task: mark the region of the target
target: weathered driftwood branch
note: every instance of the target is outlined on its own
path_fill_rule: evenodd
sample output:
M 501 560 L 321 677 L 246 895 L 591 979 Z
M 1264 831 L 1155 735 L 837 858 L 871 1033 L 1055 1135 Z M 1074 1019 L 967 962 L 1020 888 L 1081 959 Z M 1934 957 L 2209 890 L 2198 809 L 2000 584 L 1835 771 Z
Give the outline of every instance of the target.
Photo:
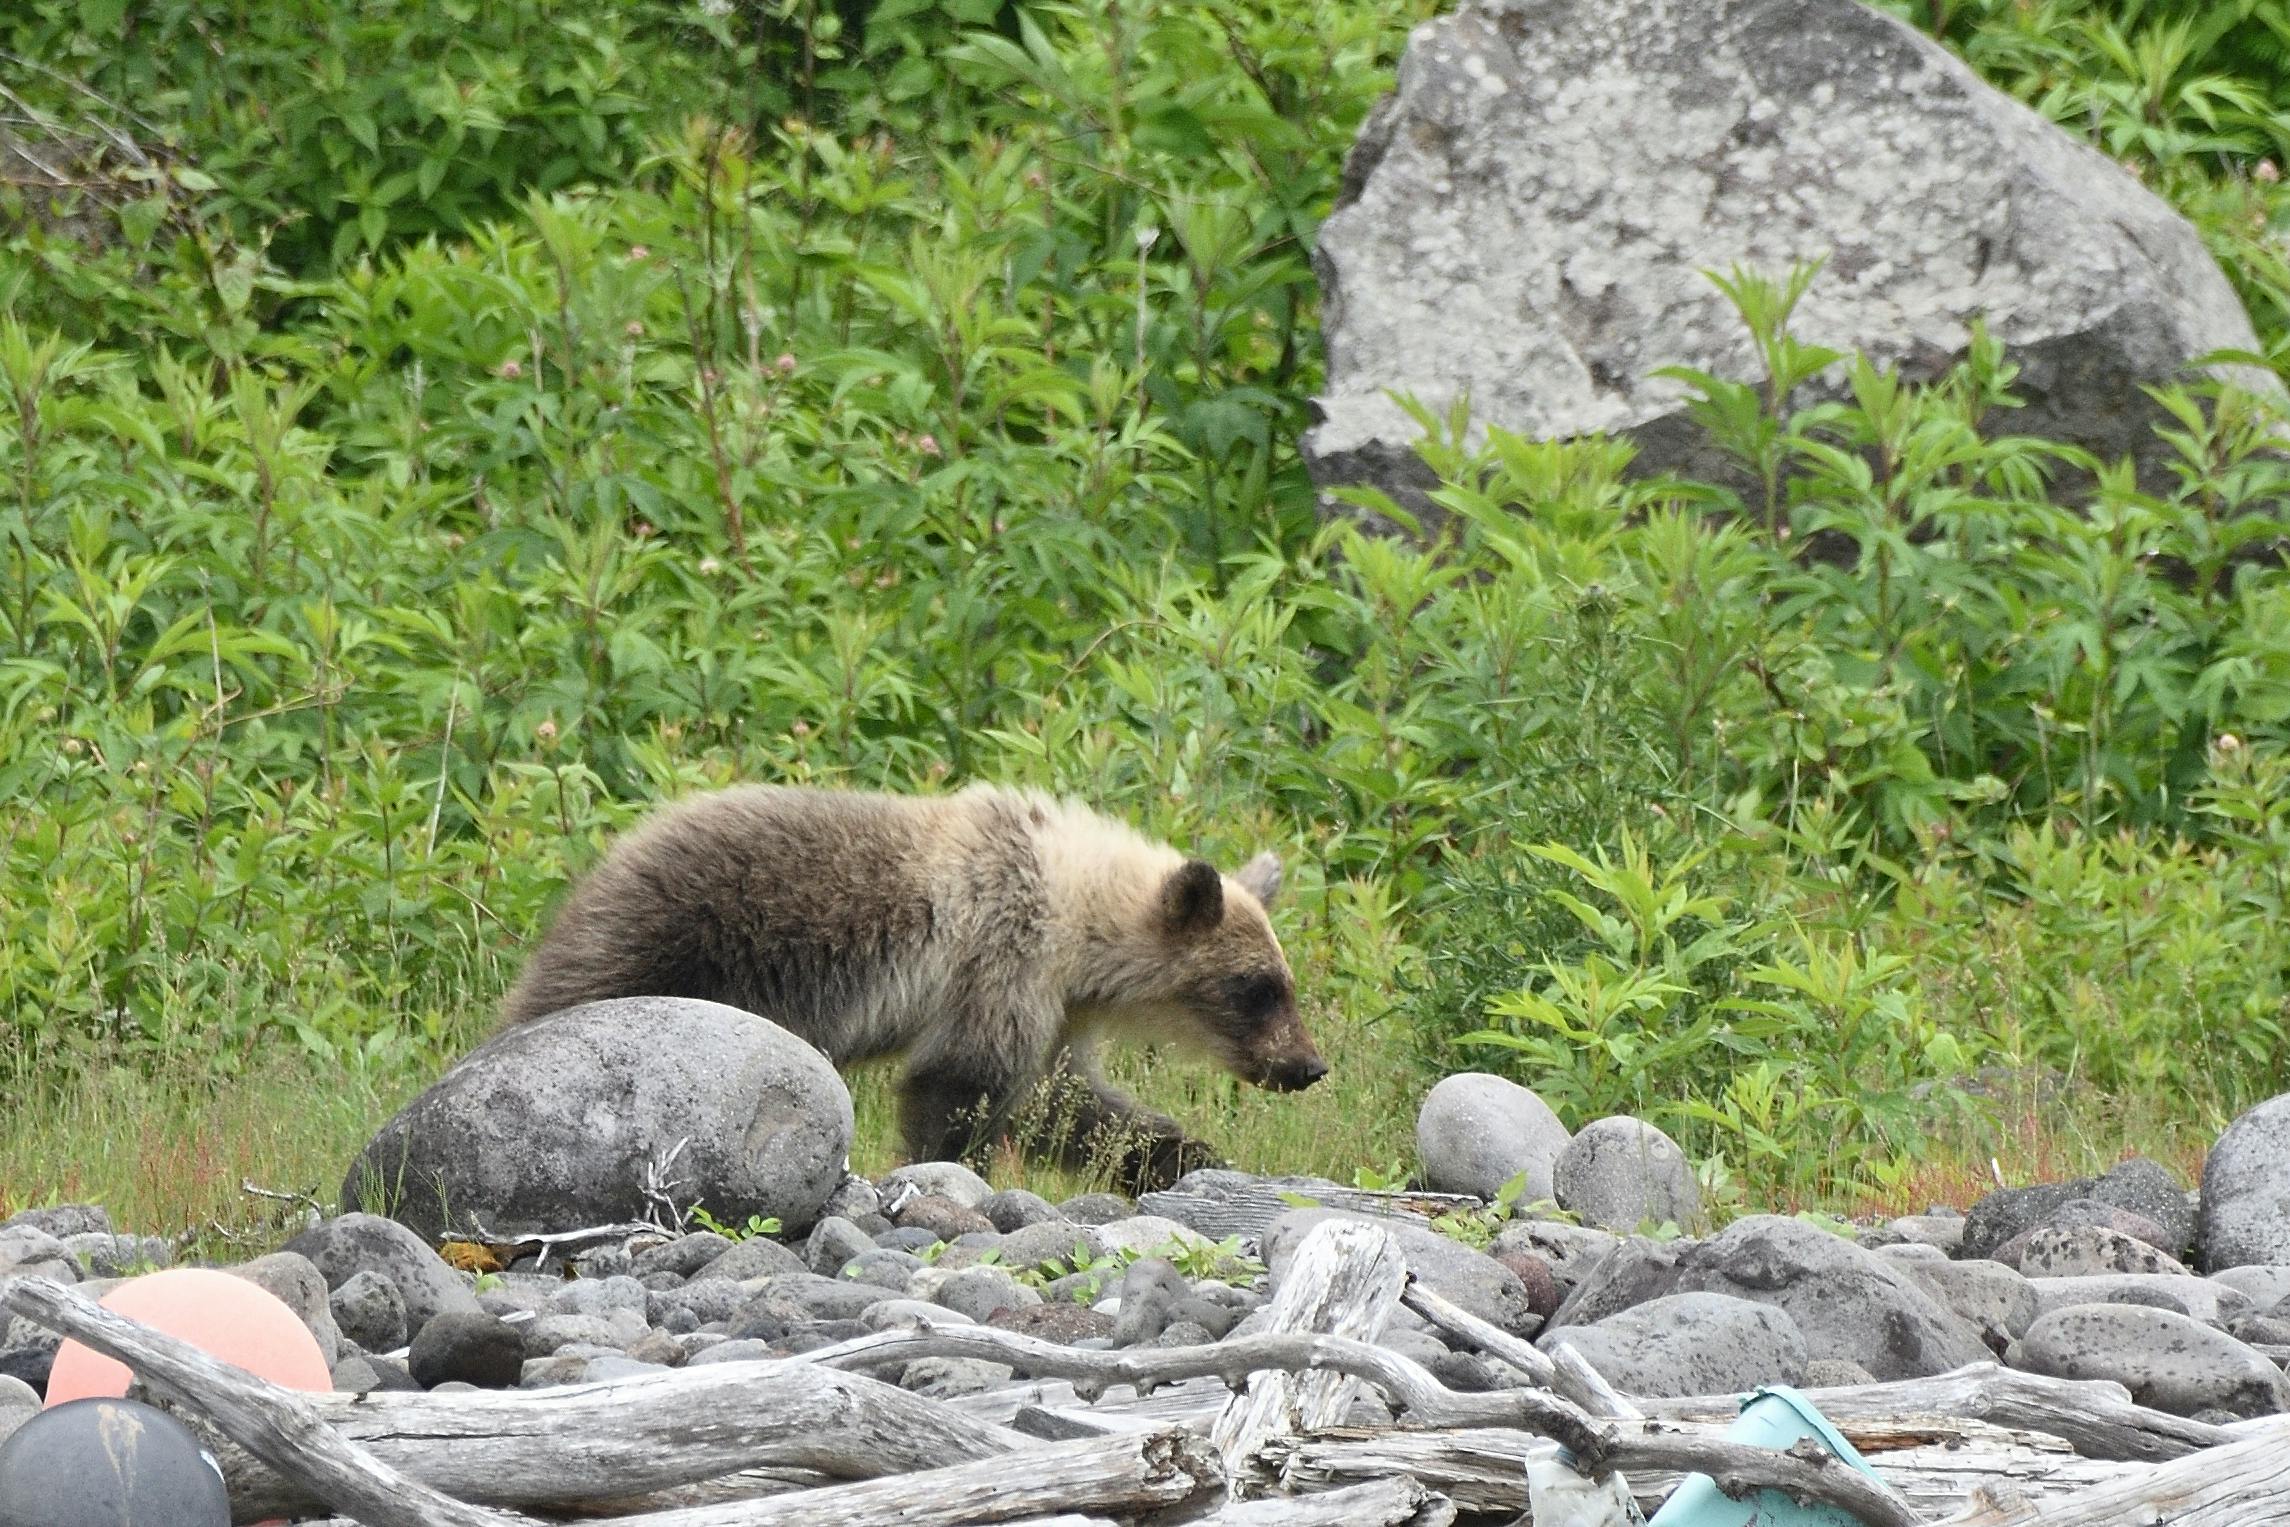
M 863 1337 L 807 1356 L 835 1360 L 935 1356 L 967 1357 L 1002 1362 L 1032 1372 L 1106 1382 L 1159 1382 L 1212 1374 L 1236 1385 L 1258 1369 L 1312 1366 L 1367 1379 L 1414 1420 L 1424 1425 L 1514 1427 L 1539 1433 L 1565 1444 L 1586 1470 L 1705 1472 L 1724 1485 L 1779 1489 L 1797 1499 L 1835 1505 L 1870 1523 L 1907 1527 L 1919 1520 L 1893 1491 L 1880 1482 L 1833 1462 L 1809 1461 L 1709 1435 L 1693 1436 L 1656 1431 L 1657 1421 L 1597 1421 L 1562 1399 L 1531 1389 L 1467 1395 L 1448 1390 L 1427 1370 L 1395 1352 L 1343 1337 L 1261 1334 L 1190 1348 L 1096 1352 L 1070 1348 L 990 1327 L 918 1328 Z
M 2228 1429 L 2136 1405 L 2123 1386 L 2106 1380 L 2064 1380 L 1977 1363 L 1930 1378 L 1809 1391 L 1808 1398 L 1835 1424 L 1909 1414 L 1955 1415 L 2062 1437 L 2086 1457 L 2155 1462 L 2231 1443 L 2236 1435 Z M 1639 1401 L 1650 1414 L 1663 1419 L 1721 1420 L 1735 1414 L 1737 1396 Z
M 1193 1521 L 1187 1527 L 1449 1527 L 1457 1515 L 1455 1504 L 1406 1476 L 1392 1476 L 1307 1496 L 1284 1496 L 1229 1504 Z
M 42 1279 L 24 1278 L 0 1287 L 0 1304 L 130 1366 L 151 1386 L 191 1405 L 236 1442 L 279 1471 L 304 1483 L 328 1508 L 351 1515 L 371 1527 L 511 1527 L 528 1519 L 462 1503 L 379 1463 L 342 1439 L 304 1395 L 280 1388 L 215 1359 L 190 1344 L 103 1309 L 83 1295 Z
M 1222 1488 L 1222 1472 L 1213 1453 L 1198 1437 L 1175 1429 L 1037 1446 L 1021 1462 L 997 1459 L 754 1500 L 619 1518 L 620 1527 L 873 1527 L 892 1521 L 903 1527 L 957 1527 L 961 1524 L 1012 1522 L 1047 1514 L 1104 1512 L 1120 1516 L 1155 1512 L 1201 1500 Z
M 2290 1521 L 2290 1417 L 2277 1417 L 2275 1426 L 2224 1446 L 2152 1467 L 2131 1471 L 2067 1497 L 2038 1504 L 1978 1504 L 1950 1520 L 1951 1527 L 2148 1527 L 2165 1521 L 2175 1527 L 2241 1527 Z
M 840 1479 L 869 1478 L 983 1459 L 1035 1444 L 1034 1440 L 870 1378 L 769 1360 L 705 1365 L 635 1378 L 542 1390 L 438 1394 L 408 1392 L 310 1396 L 317 1410 L 339 1435 L 383 1463 L 458 1499 L 517 1506 L 563 1506 L 610 1497 L 632 1497 L 758 1467 L 807 1469 Z M 242 1520 L 262 1520 L 306 1509 L 314 1503 L 305 1488 L 247 1454 L 224 1452 L 224 1471 Z
M 1266 1335 L 1329 1335 L 1371 1344 L 1383 1334 L 1408 1276 L 1405 1260 L 1390 1232 L 1366 1223 L 1329 1220 L 1314 1226 L 1301 1241 L 1266 1311 Z M 1360 1392 L 1355 1380 L 1331 1371 L 1269 1369 L 1249 1375 L 1244 1392 L 1234 1394 L 1212 1423 L 1209 1435 L 1224 1465 L 1228 1494 L 1236 1499 L 1252 1485 L 1272 1483 L 1258 1476 L 1257 1454 L 1268 1437 L 1341 1422 Z
M 1404 1474 L 1451 1499 L 1464 1512 L 1491 1514 L 1518 1511 L 1523 1469 L 1530 1458 L 1547 1454 L 1554 1444 L 1532 1433 L 1510 1428 L 1398 1429 L 1341 1428 L 1268 1443 L 1270 1461 L 1293 1487 L 1311 1492 Z M 1937 1417 L 1904 1421 L 1900 1428 L 1848 1428 L 1848 1434 L 1914 1509 L 1929 1520 L 1957 1513 L 1975 1487 L 2009 1484 L 2030 1500 L 2050 1501 L 2150 1466 L 2082 1458 L 2056 1439 Z M 1633 1492 L 1649 1512 L 1661 1503 L 1681 1478 L 1676 1471 L 1632 1469 L 1627 1475 Z
M 1411 1279 L 1402 1297 L 1407 1307 L 1439 1328 L 1476 1346 L 1479 1350 L 1506 1363 L 1595 1416 L 1633 1418 L 1644 1414 L 1575 1353 L 1563 1347 L 1558 1360 Z

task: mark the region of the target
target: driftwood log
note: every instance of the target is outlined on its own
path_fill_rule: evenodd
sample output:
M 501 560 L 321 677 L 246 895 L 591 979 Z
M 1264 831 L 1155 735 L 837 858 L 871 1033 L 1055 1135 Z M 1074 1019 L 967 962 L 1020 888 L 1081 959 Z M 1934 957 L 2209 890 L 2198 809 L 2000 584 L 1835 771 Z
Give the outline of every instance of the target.
M 414 1392 L 308 1396 L 316 1412 L 339 1435 L 387 1465 L 461 1500 L 504 1505 L 567 1506 L 604 1497 L 635 1496 L 753 1468 L 801 1469 L 838 1480 L 864 1479 L 980 1460 L 1034 1444 L 1034 1440 L 872 1379 L 816 1367 L 758 1361 L 706 1365 L 602 1384 L 442 1395 Z M 244 1450 L 221 1450 L 225 1477 L 245 1520 L 263 1520 L 316 1505 L 305 1489 Z
M 2151 1527 L 2164 1522 L 2174 1527 L 2246 1527 L 2290 1521 L 2290 1417 L 2275 1417 L 2272 1425 L 2224 1446 L 2154 1467 L 2130 1471 L 2061 1499 L 2032 1504 L 2026 1502 L 1978 1501 L 1964 1513 L 1949 1519 L 1951 1527 Z
M 1265 1335 L 1277 1342 L 1294 1333 L 1374 1343 L 1386 1329 L 1409 1274 L 1395 1239 L 1384 1231 L 1364 1224 L 1330 1220 L 1308 1231 L 1267 1311 Z M 1254 1373 L 1212 1421 L 1209 1435 L 1225 1467 L 1228 1493 L 1235 1498 L 1272 1482 L 1255 1477 L 1257 1455 L 1268 1439 L 1342 1421 L 1361 1392 L 1356 1380 L 1314 1364 L 1310 1367 L 1269 1367 Z
M 2126 1387 L 2108 1380 L 2065 1380 L 1980 1363 L 1929 1378 L 1807 1391 L 1808 1398 L 1834 1423 L 1914 1413 L 1958 1415 L 2061 1437 L 2089 1457 L 2157 1462 L 2228 1444 L 2236 1439 L 2229 1429 L 2134 1404 Z M 1736 1408 L 1735 1397 L 1701 1397 L 1685 1400 L 1643 1400 L 1639 1402 L 1652 1416 L 1672 1420 L 1728 1420 Z

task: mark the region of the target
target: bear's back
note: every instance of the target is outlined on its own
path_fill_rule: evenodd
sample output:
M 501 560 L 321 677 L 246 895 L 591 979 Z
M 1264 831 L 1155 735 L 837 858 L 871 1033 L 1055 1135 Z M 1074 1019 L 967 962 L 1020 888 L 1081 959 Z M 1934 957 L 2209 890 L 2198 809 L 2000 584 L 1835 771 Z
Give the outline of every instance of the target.
M 934 799 L 778 786 L 745 786 L 693 798 L 669 807 L 623 838 L 573 891 L 504 1004 L 504 1020 L 516 1023 L 588 1001 L 635 995 L 689 996 L 724 1002 L 771 1018 L 842 1063 L 899 1049 L 916 1013 L 972 968 L 1022 961 L 1042 919 L 1042 899 L 1021 797 L 984 789 Z

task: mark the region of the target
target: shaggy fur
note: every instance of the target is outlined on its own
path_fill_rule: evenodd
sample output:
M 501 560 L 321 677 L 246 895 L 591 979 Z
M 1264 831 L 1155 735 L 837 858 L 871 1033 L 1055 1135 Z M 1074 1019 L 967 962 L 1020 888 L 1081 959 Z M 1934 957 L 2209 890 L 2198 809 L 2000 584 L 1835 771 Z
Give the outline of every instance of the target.
M 777 787 L 742 787 L 673 805 L 621 841 L 572 893 L 504 1003 L 505 1021 L 521 1022 L 588 1001 L 634 995 L 704 997 L 755 1012 L 798 1034 L 839 1065 L 903 1055 L 902 1121 L 907 1147 L 918 1160 L 968 1155 L 1007 1133 L 1018 1106 L 1046 1082 L 1052 1090 L 1048 1136 L 1028 1142 L 1070 1160 L 1110 1152 L 1131 1187 L 1163 1183 L 1215 1157 L 1166 1118 L 1145 1111 L 1098 1079 L 1091 1055 L 1103 1037 L 1191 1041 L 1250 1083 L 1285 1090 L 1308 1086 L 1327 1071 L 1298 1017 L 1292 975 L 1264 911 L 1280 880 L 1279 861 L 1266 854 L 1231 878 L 1082 807 L 1036 794 L 980 786 L 940 799 Z

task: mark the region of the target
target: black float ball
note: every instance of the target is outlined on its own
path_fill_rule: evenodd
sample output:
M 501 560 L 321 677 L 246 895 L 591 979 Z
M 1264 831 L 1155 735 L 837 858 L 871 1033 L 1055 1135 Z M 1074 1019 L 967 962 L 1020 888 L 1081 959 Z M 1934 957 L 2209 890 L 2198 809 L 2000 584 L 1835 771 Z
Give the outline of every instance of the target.
M 232 1512 L 222 1477 L 191 1431 L 171 1416 L 139 1402 L 113 1397 L 75 1400 L 38 1413 L 0 1444 L 0 1527 L 229 1527 Z

